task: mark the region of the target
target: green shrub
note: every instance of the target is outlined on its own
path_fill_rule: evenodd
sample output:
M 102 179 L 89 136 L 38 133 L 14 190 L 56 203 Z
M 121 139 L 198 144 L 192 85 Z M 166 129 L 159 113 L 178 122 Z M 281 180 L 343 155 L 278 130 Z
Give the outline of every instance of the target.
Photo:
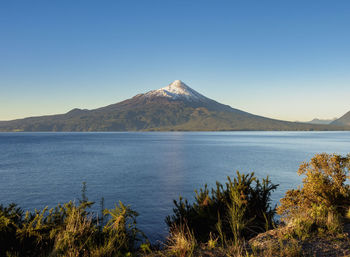
M 137 228 L 136 224 L 136 218 L 138 215 L 138 213 L 134 211 L 128 206 L 124 205 L 120 200 L 119 205 L 115 205 L 115 209 L 106 209 L 103 214 L 110 218 L 107 223 L 103 229 L 103 233 L 108 236 L 107 245 L 103 245 L 105 249 L 111 249 L 108 251 L 111 255 L 115 255 L 121 253 L 125 254 L 134 250 L 135 244 L 141 238 L 145 238 L 144 234 Z
M 0 206 L 0 256 L 126 256 L 137 251 L 136 246 L 138 241 L 147 240 L 143 233 L 137 229 L 136 222 L 137 213 L 128 206 L 123 205 L 120 201 L 113 210 L 104 210 L 104 214 L 107 221 L 106 225 L 92 213 L 87 210 L 93 203 L 88 200 L 85 194 L 86 189 L 86 185 L 83 185 L 82 196 L 82 200 L 79 200 L 79 204 L 69 202 L 49 210 L 45 208 L 41 211 L 27 212 L 23 216 L 23 211 L 15 205 L 11 204 L 7 207 Z
M 197 192 L 194 203 L 192 204 L 180 197 L 179 201 L 174 200 L 175 208 L 173 209 L 174 215 L 166 217 L 166 222 L 170 229 L 174 226 L 178 226 L 181 224 L 188 224 L 189 229 L 193 232 L 197 240 L 204 243 L 210 240 L 211 233 L 220 238 L 222 244 L 227 240 L 232 240 L 236 243 L 243 238 L 248 239 L 263 231 L 272 227 L 275 209 L 270 207 L 271 198 L 271 194 L 278 186 L 271 183 L 268 177 L 261 182 L 255 177 L 253 173 L 245 175 L 237 172 L 237 177 L 232 180 L 229 176 L 225 187 L 217 181 L 216 188 L 208 189 L 207 184 Z

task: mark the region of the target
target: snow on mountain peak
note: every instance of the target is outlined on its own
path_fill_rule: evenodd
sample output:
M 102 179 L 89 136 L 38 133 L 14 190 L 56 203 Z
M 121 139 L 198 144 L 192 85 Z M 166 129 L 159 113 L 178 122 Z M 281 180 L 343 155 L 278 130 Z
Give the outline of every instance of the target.
M 145 94 L 144 96 L 149 97 L 159 96 L 162 97 L 167 97 L 175 100 L 176 99 L 185 99 L 191 101 L 197 101 L 206 100 L 207 98 L 199 93 L 188 86 L 183 82 L 180 80 L 175 80 L 175 81 L 168 85 L 168 86 L 161 88 L 160 89 L 151 91 Z

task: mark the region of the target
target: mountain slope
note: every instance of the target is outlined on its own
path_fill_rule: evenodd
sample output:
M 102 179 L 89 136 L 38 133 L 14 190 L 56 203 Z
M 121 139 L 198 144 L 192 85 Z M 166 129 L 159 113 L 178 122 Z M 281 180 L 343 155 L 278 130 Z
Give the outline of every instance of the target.
M 332 119 L 320 119 L 316 118 L 310 121 L 304 123 L 315 124 L 329 124 L 334 121 L 336 120 L 336 118 Z
M 331 125 L 346 126 L 350 126 L 350 111 L 348 112 L 338 119 L 332 122 Z
M 137 95 L 130 99 L 104 107 L 92 110 L 88 110 L 74 109 L 65 114 L 26 118 L 17 120 L 0 122 L 0 131 L 139 131 L 160 130 L 164 131 L 177 130 L 209 131 L 212 130 L 333 130 L 344 129 L 340 127 L 325 125 L 316 125 L 276 120 L 254 115 L 219 103 L 202 95 L 186 85 L 181 81 L 177 80 L 166 87 L 143 94 Z

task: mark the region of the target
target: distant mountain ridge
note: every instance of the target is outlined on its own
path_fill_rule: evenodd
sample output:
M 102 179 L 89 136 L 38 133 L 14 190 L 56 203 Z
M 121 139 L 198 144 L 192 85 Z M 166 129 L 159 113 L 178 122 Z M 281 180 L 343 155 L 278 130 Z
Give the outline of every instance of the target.
M 316 118 L 310 121 L 304 123 L 317 124 L 325 124 L 325 125 L 329 124 L 337 119 L 338 118 L 330 119 L 320 119 Z
M 92 110 L 74 109 L 64 114 L 34 117 L 9 121 L 4 121 L 0 122 L 0 131 L 174 131 L 211 131 L 250 130 L 338 130 L 349 129 L 349 127 L 333 125 L 318 125 L 284 121 L 267 118 L 245 112 L 217 102 L 199 93 L 179 80 L 175 80 L 174 82 L 165 87 L 142 94 L 139 94 L 131 98 L 118 103 Z

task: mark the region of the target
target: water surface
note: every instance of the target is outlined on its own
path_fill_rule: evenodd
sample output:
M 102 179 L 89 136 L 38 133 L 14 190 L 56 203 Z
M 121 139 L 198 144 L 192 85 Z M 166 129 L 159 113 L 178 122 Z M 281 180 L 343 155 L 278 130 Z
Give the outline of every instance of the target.
M 0 204 L 15 202 L 25 209 L 43 208 L 46 204 L 50 207 L 80 197 L 81 185 L 84 180 L 87 184 L 87 195 L 90 200 L 96 201 L 95 210 L 99 210 L 99 201 L 103 196 L 105 200 L 105 207 L 111 208 L 120 200 L 139 212 L 138 222 L 141 229 L 153 240 L 162 238 L 166 233 L 165 216 L 171 214 L 173 206 L 172 200 L 181 195 L 193 200 L 194 190 L 206 184 L 214 185 L 216 180 L 224 183 L 227 176 L 233 176 L 236 170 L 243 172 L 254 171 L 259 178 L 269 175 L 273 182 L 281 185 L 273 195 L 274 204 L 278 202 L 286 190 L 300 184 L 301 178 L 297 176 L 296 172 L 301 162 L 309 160 L 314 154 L 323 152 L 345 154 L 350 153 L 350 132 L 168 132 L 149 132 L 147 133 L 0 133 Z

